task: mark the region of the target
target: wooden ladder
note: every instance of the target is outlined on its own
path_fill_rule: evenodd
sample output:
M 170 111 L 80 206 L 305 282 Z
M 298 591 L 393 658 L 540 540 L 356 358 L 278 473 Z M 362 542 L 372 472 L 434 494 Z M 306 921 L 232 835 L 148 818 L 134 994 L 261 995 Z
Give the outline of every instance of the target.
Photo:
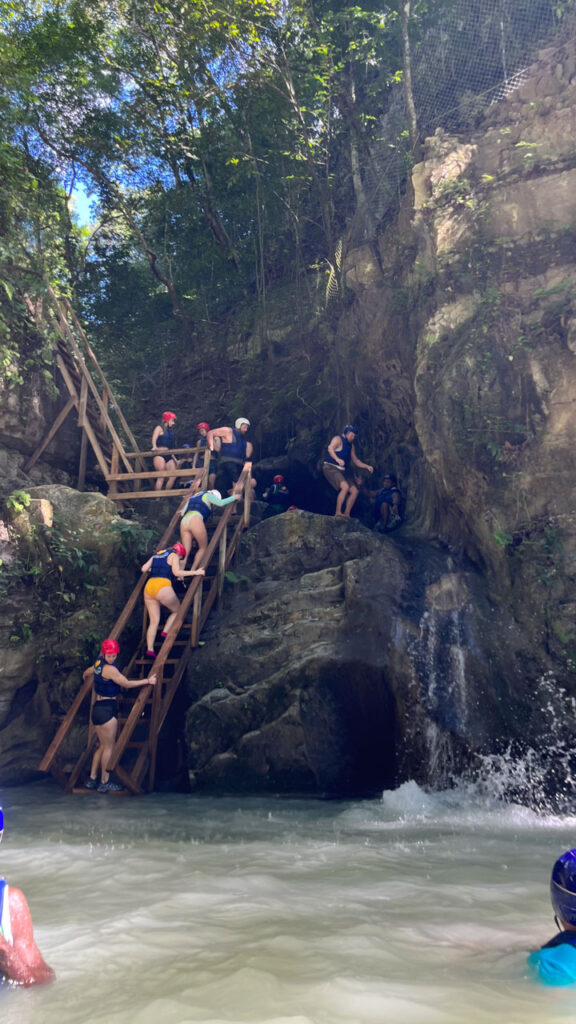
M 145 616 L 143 622 L 141 640 L 124 673 L 128 678 L 141 678 L 143 684 L 135 699 L 122 693 L 119 698 L 119 729 L 111 760 L 107 768 L 115 773 L 130 794 L 138 795 L 154 789 L 159 735 L 214 603 L 221 596 L 226 573 L 237 549 L 242 533 L 250 523 L 251 479 L 251 463 L 246 463 L 238 482 L 243 491 L 244 507 L 240 516 L 234 513 L 235 505 L 228 505 L 220 515 L 212 534 L 202 564 L 206 571 L 206 576 L 192 577 L 176 618 L 153 662 L 145 656 Z M 52 773 L 66 792 L 83 793 L 90 792 L 78 784 L 94 751 L 96 740 L 95 729 L 89 721 L 86 745 L 68 774 L 59 764 L 58 757 L 78 715 L 93 695 L 92 680 L 83 683 L 39 765 L 39 770 Z M 147 577 L 142 575 L 109 635 L 117 639 L 125 628 L 141 597 Z M 181 516 L 177 510 L 158 546 L 158 551 L 171 543 Z M 153 672 L 159 677 L 156 686 L 147 685 L 146 680 Z

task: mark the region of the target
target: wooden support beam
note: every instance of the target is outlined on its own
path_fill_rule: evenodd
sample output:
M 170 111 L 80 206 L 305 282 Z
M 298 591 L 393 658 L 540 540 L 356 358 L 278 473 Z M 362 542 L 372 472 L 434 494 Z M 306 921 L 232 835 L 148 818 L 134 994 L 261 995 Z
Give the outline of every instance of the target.
M 97 459 L 101 471 L 106 478 L 109 468 L 99 443 L 94 433 L 89 419 L 86 418 L 85 429 Z M 56 361 L 70 394 L 75 398 L 75 404 L 79 405 L 79 398 L 77 390 L 73 380 L 61 356 L 57 354 Z
M 103 401 L 91 376 L 88 372 L 74 336 L 61 311 L 60 320 L 51 320 L 52 324 L 59 334 L 63 335 L 67 344 L 74 354 L 78 371 L 86 381 L 89 389 L 104 421 L 106 428 L 112 439 L 117 445 L 122 460 L 127 471 L 130 472 L 131 467 L 125 455 L 124 447 L 109 416 L 106 405 Z
M 109 485 L 109 490 L 108 497 L 112 499 L 116 498 L 118 494 L 118 490 L 116 481 L 118 476 L 119 456 L 118 450 L 115 444 L 113 444 L 111 460 L 111 471 L 107 478 Z
M 225 530 L 220 538 L 218 568 L 217 575 L 218 599 L 220 600 L 223 591 L 226 567 L 227 535 Z
M 40 457 L 61 426 L 71 410 L 76 406 L 76 399 L 71 395 L 65 405 L 54 421 L 50 429 L 28 461 L 23 465 L 23 471 L 27 473 L 33 466 Z
M 74 719 L 82 703 L 90 693 L 92 688 L 92 680 L 88 679 L 82 685 L 54 737 L 37 769 L 46 772 L 51 770 L 52 763 L 59 749 L 67 735 L 70 729 Z
M 88 436 L 85 430 L 82 430 L 79 463 L 77 488 L 79 492 L 84 490 L 86 473 Z
M 248 528 L 250 524 L 250 515 L 252 496 L 251 478 L 252 470 L 252 462 L 245 462 L 242 472 L 247 474 L 247 482 L 244 483 L 244 505 L 243 520 L 245 528 Z
M 163 469 L 161 470 L 118 472 L 109 472 L 106 479 L 116 481 L 153 480 L 167 476 L 186 479 L 195 479 L 202 475 L 202 469 L 181 469 L 169 470 Z
M 85 375 L 82 375 L 81 380 L 79 405 L 78 410 L 78 425 L 80 428 L 84 428 L 86 423 L 87 403 L 88 395 L 88 387 Z

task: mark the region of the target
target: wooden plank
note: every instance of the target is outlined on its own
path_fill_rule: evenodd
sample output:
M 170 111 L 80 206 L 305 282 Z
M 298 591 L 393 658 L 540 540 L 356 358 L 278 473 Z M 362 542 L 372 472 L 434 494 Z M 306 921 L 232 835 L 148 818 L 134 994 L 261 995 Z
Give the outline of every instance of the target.
M 71 395 L 63 408 L 54 421 L 50 429 L 33 454 L 23 467 L 23 471 L 27 473 L 31 469 L 55 435 L 72 409 L 77 403 L 76 398 Z
M 116 741 L 109 763 L 106 767 L 110 771 L 116 771 L 133 733 L 135 725 L 139 722 L 142 712 L 150 694 L 151 688 L 143 679 L 143 685 L 134 701 L 132 709 L 118 735 Z
M 172 455 L 185 455 L 189 457 L 192 452 L 197 454 L 202 452 L 206 449 L 198 447 L 192 447 L 190 448 L 179 448 L 163 449 L 159 452 L 158 450 L 129 451 L 125 453 L 128 458 L 145 457 L 151 457 L 166 452 Z
M 86 473 L 87 457 L 87 451 L 88 439 L 86 431 L 82 429 L 81 437 L 81 441 L 79 461 L 78 477 L 77 486 L 78 491 L 84 491 Z
M 108 495 L 112 501 L 129 502 L 134 500 L 145 499 L 165 498 L 172 497 L 183 497 L 184 494 L 188 499 L 189 495 L 182 489 L 160 490 L 150 489 L 152 490 L 132 491 L 125 491 L 119 492 L 116 496 Z M 164 471 L 163 476 L 166 476 L 166 471 Z
M 80 398 L 78 412 L 78 425 L 80 428 L 84 428 L 86 419 L 88 392 L 88 387 L 85 375 L 82 374 L 80 392 Z
M 195 478 L 201 476 L 203 470 L 186 469 L 182 470 L 178 469 L 171 471 L 164 469 L 159 471 L 155 470 L 147 470 L 132 472 L 110 472 L 107 476 L 108 480 L 123 481 L 127 481 L 141 479 L 149 479 L 151 480 L 168 475 L 180 478 Z
M 243 474 L 247 472 L 248 479 L 244 486 L 244 503 L 243 520 L 245 528 L 248 528 L 250 524 L 250 509 L 252 497 L 251 477 L 252 471 L 252 462 L 245 462 L 243 469 Z
M 118 493 L 118 489 L 116 481 L 118 471 L 119 457 L 118 450 L 115 444 L 113 444 L 111 460 L 111 471 L 107 478 L 107 482 L 109 483 L 109 490 L 108 497 L 112 498 L 116 497 Z
M 101 471 L 106 478 L 109 468 L 99 443 L 87 418 L 84 428 L 87 434 L 97 459 Z M 62 357 L 58 353 L 56 361 L 70 393 L 75 396 L 77 405 L 79 402 L 79 397 L 75 385 Z
M 222 596 L 226 566 L 227 534 L 224 531 L 220 539 L 218 562 L 217 582 L 218 592 L 218 600 Z
M 61 745 L 68 733 L 75 717 L 80 707 L 90 692 L 92 687 L 92 680 L 89 679 L 83 682 L 69 710 L 63 720 L 53 739 L 39 765 L 38 770 L 46 772 L 50 770 L 53 761 Z
M 106 407 L 91 376 L 88 372 L 72 331 L 61 313 L 61 323 L 54 319 L 50 320 L 54 327 L 64 339 L 73 352 L 76 358 L 78 371 L 86 381 L 89 389 L 105 423 L 108 432 L 116 444 L 127 471 L 131 472 L 131 466 L 125 455 L 123 444 L 110 418 Z
M 149 758 L 148 789 L 153 790 L 156 768 L 156 761 L 158 737 L 160 729 L 159 718 L 159 714 L 162 688 L 160 683 L 157 683 L 152 694 L 152 702 L 151 715 L 149 727 Z
M 143 791 L 139 784 L 134 781 L 131 774 L 123 767 L 118 764 L 114 770 L 121 783 L 129 790 L 133 796 L 142 795 Z
M 76 786 L 77 781 L 85 766 L 87 761 L 91 759 L 96 741 L 96 736 L 92 734 L 86 747 L 77 760 L 75 765 L 69 777 L 66 787 L 66 791 L 69 792 Z
M 80 336 L 86 350 L 89 360 L 94 367 L 107 393 L 108 399 L 114 406 L 114 410 L 118 416 L 122 427 L 131 445 L 136 449 L 138 448 L 137 443 L 125 419 L 117 401 L 109 386 L 108 382 L 92 349 L 85 332 L 81 325 L 69 299 L 64 297 L 65 306 Z M 59 300 L 52 289 L 50 289 L 54 301 L 59 304 Z

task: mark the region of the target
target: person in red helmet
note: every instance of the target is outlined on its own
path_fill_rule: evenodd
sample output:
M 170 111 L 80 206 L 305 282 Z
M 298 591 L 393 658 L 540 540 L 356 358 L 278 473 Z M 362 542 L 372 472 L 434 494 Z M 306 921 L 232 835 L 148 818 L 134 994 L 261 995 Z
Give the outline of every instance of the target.
M 269 504 L 265 513 L 265 519 L 285 512 L 291 505 L 290 493 L 285 483 L 284 475 L 276 474 L 273 478 L 273 483 L 263 492 L 262 499 Z
M 115 665 L 120 649 L 118 642 L 111 637 L 102 642 L 100 655 L 96 660 L 83 674 L 84 682 L 93 679 L 94 699 L 92 707 L 91 718 L 99 743 L 92 760 L 90 775 L 85 784 L 85 788 L 94 789 L 101 793 L 121 791 L 124 787 L 111 780 L 107 766 L 111 757 L 115 742 L 118 728 L 118 714 L 117 697 L 122 688 L 129 689 L 148 684 L 155 685 L 157 681 L 156 675 L 152 675 L 146 680 L 128 680 Z M 98 770 L 100 770 L 100 784 L 98 784 Z
M 147 656 L 155 659 L 154 644 L 159 624 L 162 606 L 171 611 L 161 635 L 166 636 L 180 608 L 180 602 L 173 588 L 174 579 L 181 579 L 195 575 L 192 571 L 183 569 L 179 561 L 186 557 L 186 548 L 180 543 L 176 543 L 170 548 L 159 551 L 152 555 L 141 568 L 141 572 L 151 574 L 144 588 L 144 599 L 149 621 L 146 634 Z
M 197 426 L 198 433 L 199 435 L 196 443 L 198 447 L 203 449 L 209 446 L 207 436 L 210 430 L 210 425 L 206 422 L 200 422 Z M 216 476 L 216 462 L 214 458 L 210 456 L 208 482 L 208 489 L 213 489 L 214 487 Z M 202 465 L 203 453 L 200 456 L 199 464 Z
M 30 911 L 26 898 L 20 890 L 8 885 L 5 879 L 0 878 L 0 987 L 3 979 L 7 982 L 27 987 L 34 985 L 50 983 L 55 979 L 55 972 L 44 960 L 34 939 L 33 925 Z M 4 815 L 0 806 L 0 841 L 4 826 Z
M 153 430 L 151 450 L 160 452 L 164 450 L 176 448 L 174 430 L 174 425 L 177 418 L 175 413 L 167 411 L 162 414 L 161 421 Z M 177 469 L 178 464 L 175 457 L 167 453 L 154 455 L 153 464 L 156 471 Z M 162 489 L 165 478 L 158 477 L 155 482 L 154 490 Z M 176 477 L 169 477 L 166 481 L 166 489 L 172 489 Z

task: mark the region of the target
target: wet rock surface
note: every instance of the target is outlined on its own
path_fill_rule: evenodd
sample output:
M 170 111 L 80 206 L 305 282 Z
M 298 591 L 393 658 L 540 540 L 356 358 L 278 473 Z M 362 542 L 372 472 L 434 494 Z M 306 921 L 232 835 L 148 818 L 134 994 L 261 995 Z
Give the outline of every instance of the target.
M 192 783 L 201 789 L 315 793 L 335 796 L 372 794 L 411 778 L 434 785 L 446 781 L 452 771 L 461 768 L 479 751 L 493 749 L 498 740 L 528 727 L 529 712 L 521 723 L 513 701 L 526 696 L 524 666 L 534 655 L 518 624 L 491 605 L 479 574 L 468 564 L 455 566 L 450 554 L 432 546 L 381 538 L 359 524 L 303 512 L 290 512 L 259 524 L 249 532 L 236 572 L 238 593 L 229 593 L 206 633 L 206 646 L 194 653 L 187 677 L 188 699 L 192 702 L 186 716 L 186 739 Z

